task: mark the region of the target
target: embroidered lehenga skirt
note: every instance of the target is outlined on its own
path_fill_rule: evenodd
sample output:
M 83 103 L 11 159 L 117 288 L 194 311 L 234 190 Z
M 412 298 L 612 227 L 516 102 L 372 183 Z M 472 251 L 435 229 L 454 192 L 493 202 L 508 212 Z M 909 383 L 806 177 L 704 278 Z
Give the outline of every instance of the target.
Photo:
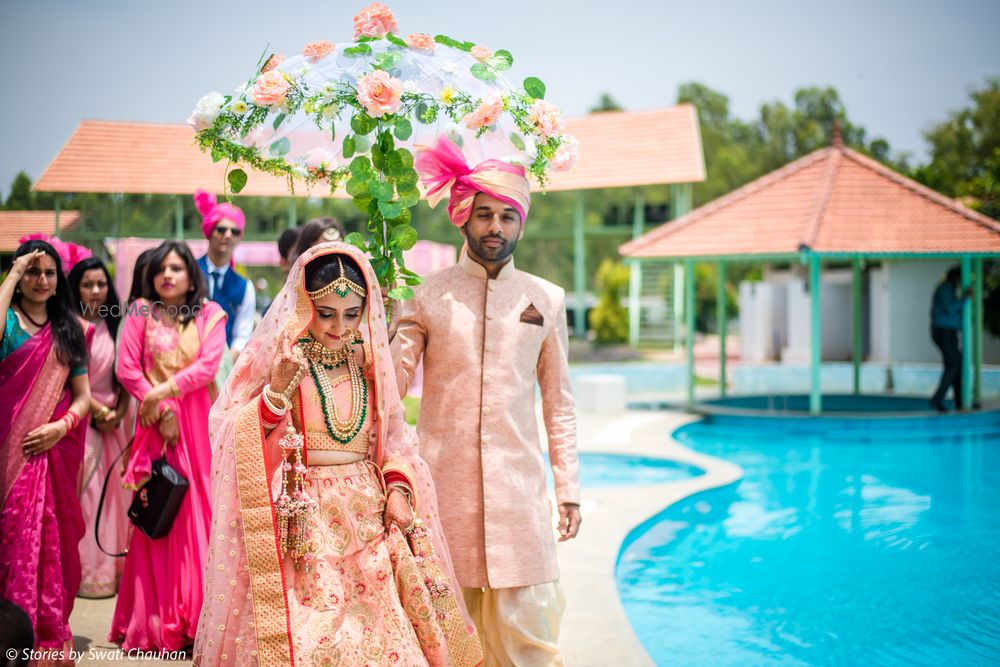
M 306 491 L 319 502 L 319 510 L 310 515 L 308 537 L 313 551 L 297 564 L 288 556 L 284 562 L 295 659 L 297 665 L 433 665 L 466 664 L 461 655 L 469 638 L 454 601 L 454 591 L 449 591 L 439 572 L 433 573 L 433 557 L 415 556 L 409 542 L 395 525 L 387 532 L 384 527 L 385 494 L 374 466 L 365 461 L 345 465 L 309 467 L 305 481 Z

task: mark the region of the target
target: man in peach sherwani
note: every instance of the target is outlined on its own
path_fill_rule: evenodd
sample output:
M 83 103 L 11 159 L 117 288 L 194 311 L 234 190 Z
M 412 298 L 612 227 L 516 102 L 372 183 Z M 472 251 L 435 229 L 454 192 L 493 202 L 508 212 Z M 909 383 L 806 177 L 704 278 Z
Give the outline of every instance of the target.
M 552 512 L 547 498 L 544 460 L 538 438 L 535 407 L 536 381 L 539 386 L 558 506 L 560 542 L 575 537 L 580 525 L 576 421 L 568 371 L 564 290 L 514 267 L 513 252 L 522 234 L 531 194 L 522 168 L 491 159 L 470 170 L 456 147 L 445 139 L 415 160 L 433 204 L 449 194 L 449 217 L 467 239 L 458 265 L 429 275 L 411 300 L 403 303 L 392 345 L 401 395 L 406 393 L 422 357 L 424 365 L 423 392 L 418 426 L 421 454 L 429 465 L 436 486 L 442 523 L 469 611 L 478 626 L 488 665 L 547 666 L 564 665 L 556 644 L 564 602 L 559 586 Z

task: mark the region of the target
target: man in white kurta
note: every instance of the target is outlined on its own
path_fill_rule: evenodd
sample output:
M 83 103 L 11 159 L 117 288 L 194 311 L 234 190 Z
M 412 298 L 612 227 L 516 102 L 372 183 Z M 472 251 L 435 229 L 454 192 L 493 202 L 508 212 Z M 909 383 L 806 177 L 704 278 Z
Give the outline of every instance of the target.
M 466 602 L 483 639 L 487 665 L 563 665 L 556 642 L 564 603 L 559 589 L 553 514 L 546 491 L 545 463 L 538 437 L 534 396 L 539 387 L 558 508 L 560 540 L 574 538 L 580 526 L 576 423 L 567 362 L 567 333 L 564 291 L 554 284 L 515 268 L 512 253 L 523 233 L 529 198 L 528 181 L 510 165 L 489 164 L 450 184 L 449 216 L 467 239 L 458 265 L 427 276 L 412 300 L 404 302 L 392 344 L 401 394 L 405 394 L 422 358 L 424 366 L 423 387 L 418 429 L 422 457 L 428 462 L 437 490 L 442 523 Z

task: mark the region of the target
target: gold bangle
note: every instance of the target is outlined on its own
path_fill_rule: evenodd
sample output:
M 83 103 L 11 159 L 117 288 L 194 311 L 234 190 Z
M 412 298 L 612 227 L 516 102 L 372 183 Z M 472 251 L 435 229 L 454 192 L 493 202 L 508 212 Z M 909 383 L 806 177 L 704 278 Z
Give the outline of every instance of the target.
M 283 415 L 288 411 L 291 406 L 288 397 L 281 393 L 277 392 L 271 388 L 270 383 L 264 386 L 262 395 L 268 408 L 277 415 Z M 282 407 L 277 407 L 276 402 L 281 404 Z

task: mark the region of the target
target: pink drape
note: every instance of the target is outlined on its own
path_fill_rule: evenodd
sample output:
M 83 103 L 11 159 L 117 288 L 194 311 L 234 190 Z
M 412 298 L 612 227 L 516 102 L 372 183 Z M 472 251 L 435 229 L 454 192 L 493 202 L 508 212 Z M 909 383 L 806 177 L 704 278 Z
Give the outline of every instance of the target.
M 214 319 L 219 307 L 209 301 L 195 320 L 200 341 L 197 357 L 173 377 L 181 391 L 181 396 L 165 401 L 177 415 L 180 432 L 179 443 L 166 449 L 166 460 L 187 478 L 190 485 L 170 532 L 166 537 L 154 541 L 135 529 L 125 562 L 109 639 L 128 649 L 157 650 L 179 650 L 193 643 L 203 600 L 203 572 L 211 516 L 210 485 L 211 455 L 208 433 L 208 416 L 211 405 L 208 386 L 212 383 L 225 347 L 224 320 Z M 151 318 L 130 317 L 124 321 L 117 373 L 122 385 L 140 402 L 152 386 L 146 374 L 154 361 L 156 340 L 161 339 L 166 325 Z M 137 424 L 130 462 L 123 480 L 126 485 L 140 485 L 148 476 L 152 461 L 159 457 L 164 444 L 156 424 L 147 428 Z
M 95 534 L 97 511 L 105 477 L 110 474 L 100 527 L 101 542 L 105 549 L 114 553 L 122 552 L 128 545 L 129 521 L 126 514 L 133 493 L 122 487 L 120 465 L 114 465 L 115 460 L 127 445 L 125 429 L 127 421 L 123 419 L 117 428 L 109 432 L 101 432 L 92 426 L 88 426 L 79 490 L 86 532 L 79 546 L 82 569 L 81 596 L 97 598 L 115 595 L 125 560 L 106 555 L 98 547 Z M 114 407 L 119 397 L 113 382 L 115 357 L 115 343 L 104 320 L 95 322 L 95 333 L 90 349 L 88 368 L 92 397 L 104 405 Z
M 25 459 L 20 444 L 28 432 L 65 414 L 72 401 L 67 385 L 68 369 L 57 361 L 50 327 L 46 326 L 0 363 L 0 413 L 6 417 L 0 421 L 0 437 L 3 466 L 3 504 L 0 513 L 0 597 L 18 604 L 32 620 L 37 648 L 63 648 L 72 638 L 69 619 L 80 580 L 79 542 L 84 531 L 80 505 L 75 492 L 82 456 L 85 428 L 82 424 L 46 452 Z

